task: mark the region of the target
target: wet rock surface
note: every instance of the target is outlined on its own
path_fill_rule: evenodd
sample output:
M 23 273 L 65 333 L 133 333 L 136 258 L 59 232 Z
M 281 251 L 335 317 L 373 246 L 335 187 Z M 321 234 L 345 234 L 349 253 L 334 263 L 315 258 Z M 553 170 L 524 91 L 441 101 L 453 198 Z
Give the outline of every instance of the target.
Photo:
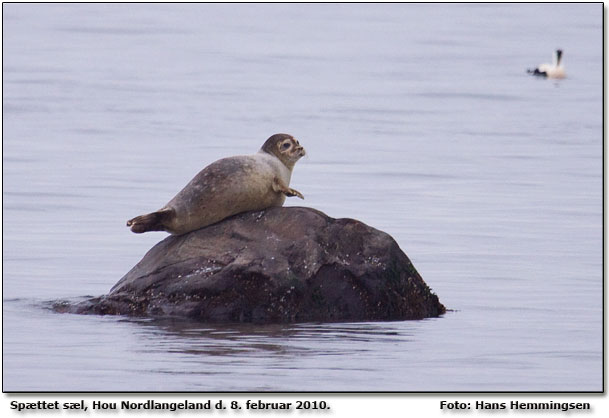
M 93 298 L 77 304 L 57 304 L 57 311 L 85 314 L 182 317 L 206 321 L 261 322 L 283 322 L 422 319 L 442 315 L 446 310 L 420 276 L 406 255 L 389 235 L 352 219 L 333 219 L 314 209 L 298 207 L 279 207 L 256 212 L 243 213 L 202 229 L 180 236 L 170 236 L 153 247 L 136 266 L 113 287 L 108 295 Z

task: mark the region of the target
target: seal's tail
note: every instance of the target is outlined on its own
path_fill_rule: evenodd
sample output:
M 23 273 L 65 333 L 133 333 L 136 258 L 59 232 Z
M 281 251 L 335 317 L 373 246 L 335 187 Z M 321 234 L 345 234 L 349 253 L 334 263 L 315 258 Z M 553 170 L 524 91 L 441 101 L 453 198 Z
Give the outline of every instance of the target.
M 139 216 L 127 221 L 127 226 L 130 227 L 132 232 L 137 233 L 142 233 L 150 231 L 162 231 L 166 230 L 164 224 L 166 220 L 168 220 L 173 211 L 170 209 L 166 209 Z

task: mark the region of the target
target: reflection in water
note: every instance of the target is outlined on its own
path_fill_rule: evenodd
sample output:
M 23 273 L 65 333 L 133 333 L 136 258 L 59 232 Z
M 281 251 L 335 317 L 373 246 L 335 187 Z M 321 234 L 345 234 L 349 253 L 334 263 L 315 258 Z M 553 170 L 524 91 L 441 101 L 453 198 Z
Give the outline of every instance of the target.
M 120 319 L 119 323 L 127 325 L 138 342 L 133 355 L 164 359 L 162 363 L 150 363 L 145 373 L 151 376 L 171 376 L 174 381 L 188 382 L 190 388 L 196 380 L 196 387 L 209 389 L 221 387 L 230 390 L 242 390 L 246 388 L 253 390 L 334 390 L 356 388 L 362 384 L 361 379 L 375 379 L 379 371 L 400 358 L 407 351 L 414 332 L 421 326 L 419 321 L 387 323 L 285 324 L 260 325 L 252 324 L 204 324 L 180 320 Z M 329 376 L 354 373 L 360 375 L 351 382 L 344 381 L 337 387 Z M 402 379 L 396 374 L 397 381 Z
M 201 356 L 289 356 L 346 355 L 368 351 L 367 342 L 405 344 L 412 335 L 396 328 L 391 328 L 391 323 L 366 323 L 308 324 L 202 324 L 190 321 L 166 319 L 128 319 L 124 321 L 138 325 L 142 328 L 141 337 L 150 340 L 150 346 L 154 346 L 163 341 L 159 349 L 169 352 Z M 315 346 L 310 344 L 315 340 Z

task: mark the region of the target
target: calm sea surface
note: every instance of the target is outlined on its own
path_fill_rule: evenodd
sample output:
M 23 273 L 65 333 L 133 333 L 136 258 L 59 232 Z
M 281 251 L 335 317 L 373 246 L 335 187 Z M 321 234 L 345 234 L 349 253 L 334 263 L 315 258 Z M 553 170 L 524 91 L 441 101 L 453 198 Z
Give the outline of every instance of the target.
M 602 381 L 602 4 L 395 5 L 271 5 L 3 4 L 3 390 L 314 391 L 599 391 Z M 314 207 L 333 217 L 352 217 L 391 234 L 450 311 L 441 318 L 419 321 L 278 325 L 228 325 L 57 314 L 48 309 L 49 301 L 104 294 L 166 233 L 133 234 L 125 227 L 126 219 L 162 206 L 203 167 L 221 157 L 256 152 L 266 138 L 280 131 L 294 134 L 309 152 L 297 165 L 291 183 L 307 200 L 286 203 Z M 568 78 L 559 82 L 528 77 L 525 69 L 550 60 L 554 49 L 562 47 Z

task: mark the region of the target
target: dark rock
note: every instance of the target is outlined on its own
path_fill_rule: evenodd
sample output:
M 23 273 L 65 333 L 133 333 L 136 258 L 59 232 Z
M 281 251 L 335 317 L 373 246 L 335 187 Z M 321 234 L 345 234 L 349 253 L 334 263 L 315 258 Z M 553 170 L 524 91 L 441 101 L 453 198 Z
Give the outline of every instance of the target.
M 153 247 L 138 264 L 113 287 L 109 294 L 61 309 L 76 313 L 145 316 L 175 316 L 207 321 L 270 322 L 420 319 L 442 315 L 446 310 L 420 276 L 408 258 L 390 236 L 353 219 L 333 219 L 316 210 L 298 207 L 279 207 L 256 212 L 244 213 L 207 227 L 181 236 L 170 236 Z

